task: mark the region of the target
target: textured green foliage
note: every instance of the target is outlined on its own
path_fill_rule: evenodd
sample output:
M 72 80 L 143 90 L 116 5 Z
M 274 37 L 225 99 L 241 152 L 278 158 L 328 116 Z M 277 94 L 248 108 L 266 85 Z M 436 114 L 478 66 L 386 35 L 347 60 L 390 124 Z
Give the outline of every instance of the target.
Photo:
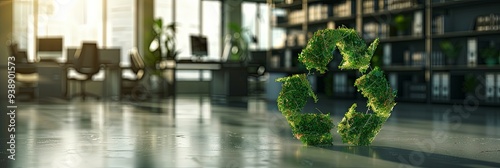
M 367 48 L 364 40 L 358 35 L 354 29 L 342 28 L 337 29 L 326 29 L 315 32 L 313 37 L 309 40 L 307 45 L 299 55 L 299 61 L 305 65 L 307 70 L 315 69 L 322 74 L 328 69 L 327 66 L 333 57 L 333 51 L 338 47 L 343 57 L 343 61 L 339 67 L 341 69 L 359 69 L 360 72 L 364 73 L 369 67 L 372 56 L 379 42 L 378 38 Z
M 361 39 L 353 29 L 350 29 L 341 31 L 346 31 L 346 35 L 344 39 L 338 42 L 337 45 L 343 57 L 343 61 L 339 66 L 340 69 L 357 69 L 363 73 L 369 68 L 371 58 L 378 44 L 379 40 L 377 38 L 367 49 L 365 41 Z
M 381 130 L 383 125 L 389 116 L 385 117 L 383 116 L 379 116 L 375 114 L 365 114 L 360 112 L 356 112 L 355 109 L 358 106 L 355 104 L 353 104 L 342 120 L 338 125 L 338 133 L 341 135 L 343 143 L 347 143 L 353 145 L 365 146 L 370 145 L 376 136 Z
M 282 89 L 279 94 L 277 101 L 279 111 L 281 111 L 283 115 L 287 118 L 293 115 L 299 114 L 302 109 L 305 105 L 308 97 L 312 97 L 316 103 L 317 98 L 313 91 L 309 82 L 305 74 L 295 74 L 297 75 L 290 76 L 277 79 L 278 82 L 282 82 Z
M 363 39 L 360 38 L 354 29 L 342 28 L 337 29 L 329 29 L 317 31 L 299 55 L 299 61 L 303 63 L 308 71 L 314 69 L 323 74 L 328 69 L 327 65 L 333 58 L 333 51 L 338 48 L 343 57 L 339 69 L 358 69 L 363 75 L 355 81 L 355 85 L 368 100 L 367 106 L 375 113 L 360 113 L 355 111 L 356 105 L 355 103 L 345 115 L 338 127 L 338 132 L 342 137 L 342 142 L 357 145 L 369 145 L 381 129 L 396 104 L 394 100 L 397 92 L 391 89 L 383 73 L 377 66 L 367 74 L 365 74 L 370 67 L 370 62 L 380 40 L 376 39 L 367 47 Z M 332 138 L 330 130 L 334 127 L 329 115 L 313 114 L 302 114 L 300 113 L 306 102 L 308 97 L 312 97 L 317 101 L 305 74 L 301 74 L 278 79 L 277 82 L 283 82 L 282 89 L 278 98 L 278 108 L 287 119 L 295 136 L 305 144 L 315 145 L 326 144 L 331 144 Z
M 314 35 L 308 42 L 307 46 L 302 51 L 299 55 L 298 60 L 304 64 L 307 70 L 315 69 L 323 74 L 328 68 L 327 67 L 328 63 L 332 60 L 333 56 L 333 52 L 336 48 L 335 45 L 340 37 L 339 31 L 333 31 L 333 29 L 323 29 L 325 30 L 320 30 L 314 33 Z
M 300 114 L 292 116 L 288 121 L 292 129 L 293 134 L 303 143 L 307 145 L 331 145 L 333 140 L 331 135 L 330 130 L 332 130 L 334 126 L 333 122 L 329 114 L 317 114 L 308 113 L 304 114 Z
M 367 106 L 373 110 L 375 114 L 381 116 L 388 117 L 393 108 L 396 104 L 394 100 L 396 96 L 396 91 L 390 88 L 389 84 L 380 68 L 376 67 L 375 69 L 357 79 L 354 84 L 362 94 L 364 97 L 368 98 Z

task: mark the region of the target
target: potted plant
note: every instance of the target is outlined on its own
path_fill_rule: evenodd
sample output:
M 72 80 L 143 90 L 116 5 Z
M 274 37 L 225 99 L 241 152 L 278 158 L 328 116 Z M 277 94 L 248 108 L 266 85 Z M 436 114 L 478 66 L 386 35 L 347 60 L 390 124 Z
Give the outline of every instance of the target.
M 462 90 L 466 93 L 466 97 L 468 95 L 473 95 L 474 92 L 478 83 L 476 76 L 475 76 L 471 74 L 467 74 L 466 76 L 465 74 L 463 86 Z
M 409 20 L 404 15 L 400 14 L 396 16 L 394 20 L 394 25 L 397 31 L 397 35 L 400 36 L 404 35 L 407 30 L 409 26 Z
M 491 42 L 489 47 L 488 47 L 481 49 L 479 53 L 480 55 L 484 60 L 486 65 L 491 66 L 496 64 L 498 53 L 498 49 L 496 48 L 495 47 L 493 42 Z
M 226 34 L 225 46 L 223 55 L 224 55 L 223 61 L 234 62 L 246 63 L 250 61 L 249 46 L 249 42 L 250 40 L 244 35 L 248 34 L 251 35 L 248 30 L 249 29 L 243 28 L 238 24 L 234 23 L 229 23 L 228 26 L 230 32 L 227 36 Z M 257 38 L 255 36 L 251 36 L 253 44 L 257 42 Z
M 461 51 L 462 47 L 459 45 L 448 40 L 445 40 L 439 43 L 439 45 L 440 49 L 446 57 L 446 61 L 448 65 L 452 65 L 456 64 L 457 59 Z
M 150 80 L 151 87 L 152 91 L 157 90 L 163 85 L 162 83 L 164 79 L 161 75 L 164 68 L 161 64 L 163 60 L 175 60 L 179 52 L 176 48 L 175 39 L 176 25 L 175 23 L 171 23 L 163 27 L 163 20 L 160 18 L 154 20 L 152 29 L 154 37 L 150 43 L 149 50 L 144 57 L 146 70 L 148 73 Z

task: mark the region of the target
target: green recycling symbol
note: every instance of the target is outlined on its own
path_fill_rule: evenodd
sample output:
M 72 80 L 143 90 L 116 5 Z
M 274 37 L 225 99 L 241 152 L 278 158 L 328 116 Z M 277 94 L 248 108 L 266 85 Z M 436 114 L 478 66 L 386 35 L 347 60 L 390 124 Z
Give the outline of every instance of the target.
M 370 111 L 364 112 L 356 112 L 357 103 L 355 103 L 350 107 L 342 120 L 337 127 L 337 131 L 341 136 L 343 143 L 347 143 L 353 145 L 370 145 L 382 128 L 382 126 L 389 117 L 396 103 L 394 100 L 396 96 L 396 91 L 392 89 L 386 79 L 382 70 L 378 67 L 371 68 L 370 61 L 379 41 L 378 39 L 374 40 L 367 48 L 365 41 L 359 37 L 355 30 L 347 28 L 340 28 L 336 29 L 326 29 L 315 32 L 313 37 L 308 41 L 307 45 L 299 55 L 298 59 L 305 65 L 306 69 L 310 71 L 314 69 L 323 75 L 328 70 L 327 66 L 333 58 L 333 51 L 338 48 L 342 56 L 342 61 L 338 68 L 343 69 L 357 69 L 363 75 L 356 79 L 354 85 L 361 94 L 368 99 L 367 106 Z M 330 131 L 335 127 L 329 114 L 300 113 L 307 102 L 307 98 L 312 97 L 315 102 L 319 101 L 316 95 L 313 91 L 307 77 L 310 74 L 297 74 L 277 79 L 278 82 L 282 82 L 282 89 L 277 99 L 278 110 L 284 115 L 292 129 L 294 136 L 306 145 L 331 145 L 333 140 Z

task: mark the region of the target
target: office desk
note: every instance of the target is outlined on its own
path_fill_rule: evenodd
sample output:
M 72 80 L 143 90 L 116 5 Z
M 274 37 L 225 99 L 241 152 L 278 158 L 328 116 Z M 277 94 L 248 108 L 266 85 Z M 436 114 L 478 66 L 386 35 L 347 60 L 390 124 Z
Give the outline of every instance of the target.
M 66 73 L 60 64 L 55 62 L 36 62 L 37 71 L 39 78 L 37 90 L 38 90 L 38 100 L 45 100 L 48 98 L 66 98 L 66 89 L 67 85 L 65 81 L 66 81 Z
M 200 70 L 200 82 L 202 79 L 202 72 L 205 70 L 210 70 L 212 73 L 212 78 L 210 86 L 210 96 L 221 96 L 225 97 L 242 96 L 248 96 L 248 76 L 247 67 L 240 64 L 227 63 L 215 62 L 199 62 L 181 61 L 177 61 L 173 69 L 175 74 L 175 70 Z M 173 89 L 175 94 L 176 82 L 174 81 Z

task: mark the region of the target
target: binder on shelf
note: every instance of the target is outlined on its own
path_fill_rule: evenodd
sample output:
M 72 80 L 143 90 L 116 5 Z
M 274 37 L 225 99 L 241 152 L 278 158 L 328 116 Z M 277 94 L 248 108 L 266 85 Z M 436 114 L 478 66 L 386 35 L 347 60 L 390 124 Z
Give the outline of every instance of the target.
M 383 50 L 383 64 L 386 65 L 390 65 L 391 63 L 391 52 L 392 48 L 390 43 L 386 43 L 385 45 L 384 43 Z
M 417 11 L 414 13 L 413 28 L 413 35 L 416 36 L 422 36 L 423 32 L 423 12 L 421 11 Z
M 292 65 L 292 54 L 290 49 L 286 49 L 284 55 L 285 53 L 284 58 L 284 67 L 286 68 L 290 68 Z
M 347 83 L 346 85 L 347 78 L 346 80 L 347 76 L 345 73 L 337 73 L 339 74 L 334 74 L 334 87 L 333 92 L 339 94 L 346 93 L 347 90 L 346 89 Z
M 384 39 L 384 38 L 388 38 L 390 35 L 390 25 L 387 23 L 380 23 L 379 26 L 379 30 L 378 35 L 379 33 L 379 38 Z
M 374 0 L 367 0 L 363 1 L 363 13 L 366 14 L 374 13 L 375 11 L 375 7 L 374 9 L 375 4 Z
M 442 52 L 436 51 L 435 51 L 431 53 L 432 65 L 436 66 L 440 66 L 444 65 L 443 60 L 443 56 Z
M 411 54 L 411 61 L 410 59 L 411 65 L 416 66 L 425 66 L 425 52 L 414 52 L 412 53 Z
M 497 73 L 496 78 L 496 102 L 500 102 L 500 73 Z
M 418 83 L 410 82 L 406 82 L 405 85 L 407 92 L 407 94 L 408 98 L 415 99 L 425 99 L 426 97 L 426 84 L 424 83 Z
M 450 78 L 449 73 L 442 73 L 441 76 L 441 95 L 444 100 L 449 100 L 450 96 L 450 86 L 449 88 Z
M 485 97 L 487 102 L 493 102 L 495 98 L 495 74 L 493 73 L 486 73 L 485 76 L 486 81 L 485 82 L 486 87 L 485 92 Z
M 442 14 L 441 15 L 437 15 L 434 19 L 432 23 L 432 32 L 435 34 L 442 34 L 446 32 L 448 32 L 448 25 L 449 19 L 446 15 Z
M 432 79 L 433 79 L 432 82 L 432 95 L 433 99 L 439 99 L 441 94 L 440 91 L 441 74 L 439 73 L 434 73 Z
M 406 50 L 406 52 L 405 50 L 403 54 L 404 58 L 403 56 L 404 60 L 404 65 L 408 65 L 411 66 L 412 64 L 412 60 L 411 56 L 412 58 L 412 53 L 408 50 Z
M 378 31 L 379 33 L 378 27 L 379 27 L 378 23 L 374 22 L 368 22 L 363 25 L 364 39 L 376 39 L 374 38 L 378 37 Z
M 467 44 L 467 66 L 472 67 L 476 66 L 477 64 L 477 58 L 478 54 L 477 45 L 477 39 L 475 38 L 469 38 Z
M 327 28 L 330 29 L 335 29 L 335 22 L 331 21 L 327 23 Z
M 386 7 L 388 3 L 388 0 L 378 0 L 378 11 L 381 12 L 386 10 Z
M 342 3 L 338 4 L 340 5 L 334 6 L 333 12 L 335 13 L 333 15 L 337 17 L 345 17 L 350 16 L 352 15 L 352 11 L 353 7 L 352 8 L 353 2 L 352 4 L 351 0 L 347 0 Z
M 395 73 L 389 73 L 388 78 L 389 78 L 389 82 L 392 88 L 393 89 L 397 89 L 398 87 L 397 78 L 397 74 Z
M 279 68 L 280 66 L 280 56 L 278 55 L 274 55 L 271 57 L 270 64 L 271 68 Z

